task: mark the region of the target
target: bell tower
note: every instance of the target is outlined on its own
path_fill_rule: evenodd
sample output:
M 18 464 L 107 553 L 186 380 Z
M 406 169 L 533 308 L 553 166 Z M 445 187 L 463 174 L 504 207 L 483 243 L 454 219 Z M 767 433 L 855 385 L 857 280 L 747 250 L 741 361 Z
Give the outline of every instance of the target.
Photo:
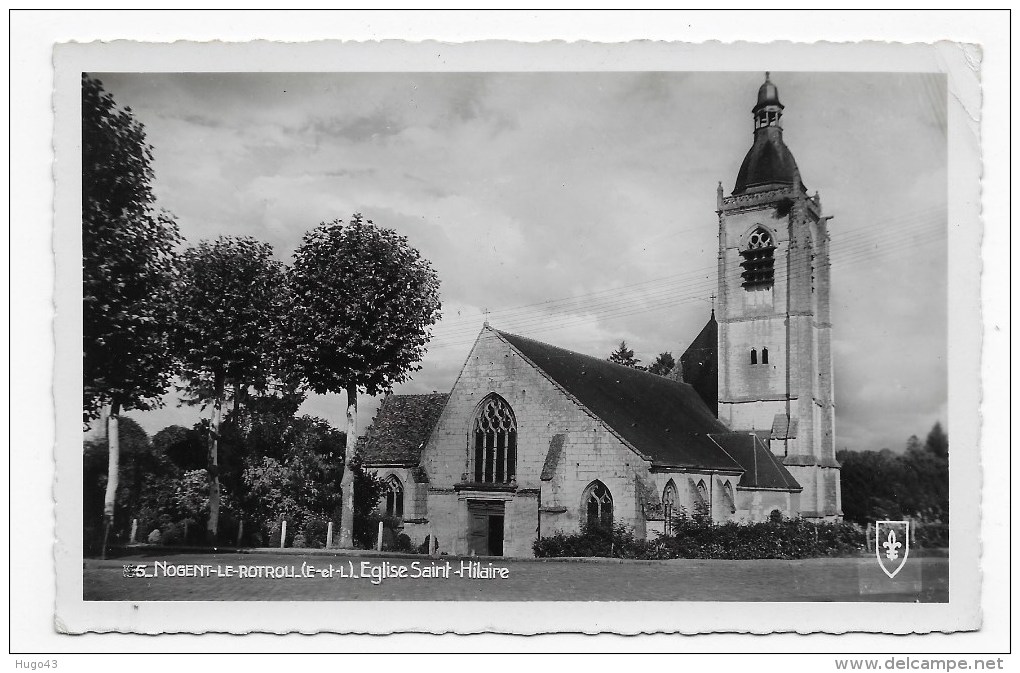
M 820 197 L 808 195 L 795 160 L 783 141 L 783 110 L 777 88 L 767 73 L 752 109 L 754 142 L 741 164 L 732 194 L 725 197 L 721 182 L 716 193 L 719 228 L 718 277 L 718 416 L 734 431 L 758 432 L 803 487 L 798 508 L 803 517 L 831 519 L 841 516 L 839 469 L 834 450 L 834 417 L 829 290 L 830 275 L 828 217 L 823 218 Z

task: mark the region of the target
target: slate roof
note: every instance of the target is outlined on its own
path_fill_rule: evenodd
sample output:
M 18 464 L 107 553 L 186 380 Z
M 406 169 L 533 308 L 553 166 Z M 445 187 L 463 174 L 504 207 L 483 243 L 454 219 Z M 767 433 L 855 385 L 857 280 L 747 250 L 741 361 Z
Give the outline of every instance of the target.
M 656 465 L 740 471 L 741 465 L 709 438 L 710 434 L 727 434 L 729 429 L 715 417 L 690 385 L 590 356 L 574 352 L 517 335 L 495 331 L 504 339 L 566 391 Z
M 801 184 L 799 170 L 792 154 L 783 141 L 781 130 L 777 127 L 766 127 L 757 130 L 753 142 L 740 167 L 733 192 L 736 195 L 782 186 L 793 186 Z
M 448 393 L 433 393 L 431 394 L 401 395 L 393 394 L 385 397 L 371 425 L 359 442 L 365 464 L 417 464 L 424 444 L 439 418 L 449 397 Z
M 801 486 L 782 463 L 767 447 L 756 434 L 733 433 L 714 434 L 710 437 L 730 456 L 745 469 L 737 487 L 791 490 L 802 490 Z
M 776 414 L 773 423 L 769 439 L 788 439 L 797 437 L 798 422 L 796 418 L 791 418 L 785 414 Z
M 672 377 L 692 385 L 712 412 L 714 416 L 718 416 L 718 359 L 717 350 L 718 324 L 713 310 L 709 320 L 680 358 L 678 376 Z

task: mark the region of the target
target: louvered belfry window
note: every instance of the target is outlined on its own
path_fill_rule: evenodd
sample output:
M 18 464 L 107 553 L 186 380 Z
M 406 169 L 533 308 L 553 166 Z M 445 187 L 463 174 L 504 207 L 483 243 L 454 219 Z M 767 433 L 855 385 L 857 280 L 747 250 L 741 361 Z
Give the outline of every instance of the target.
M 515 416 L 508 403 L 499 395 L 491 395 L 482 402 L 474 422 L 474 482 L 500 484 L 514 481 L 516 473 L 516 450 L 517 428 Z
M 775 246 L 771 234 L 763 228 L 759 227 L 749 236 L 747 248 L 740 253 L 743 258 L 741 263 L 742 271 L 742 287 L 751 289 L 772 286 L 774 282 L 774 256 Z

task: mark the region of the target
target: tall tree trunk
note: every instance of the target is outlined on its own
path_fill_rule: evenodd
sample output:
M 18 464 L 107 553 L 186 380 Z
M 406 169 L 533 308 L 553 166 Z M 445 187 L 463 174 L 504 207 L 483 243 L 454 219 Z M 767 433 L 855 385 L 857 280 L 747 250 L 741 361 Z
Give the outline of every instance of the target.
M 211 542 L 215 543 L 218 539 L 218 529 L 220 502 L 220 488 L 218 450 L 225 381 L 223 374 L 214 374 L 215 397 L 210 427 L 209 450 L 209 478 L 210 482 L 208 531 Z
M 107 549 L 109 533 L 114 521 L 115 502 L 119 479 L 119 422 L 120 404 L 116 401 L 112 403 L 107 423 L 108 457 L 108 475 L 104 503 L 103 532 L 101 555 L 105 560 Z
M 351 466 L 355 453 L 357 402 L 357 385 L 347 385 L 347 409 L 346 413 L 347 427 L 345 454 L 345 467 L 341 483 L 342 497 L 342 506 L 339 548 L 352 548 L 354 544 L 353 539 L 355 491 L 354 474 Z

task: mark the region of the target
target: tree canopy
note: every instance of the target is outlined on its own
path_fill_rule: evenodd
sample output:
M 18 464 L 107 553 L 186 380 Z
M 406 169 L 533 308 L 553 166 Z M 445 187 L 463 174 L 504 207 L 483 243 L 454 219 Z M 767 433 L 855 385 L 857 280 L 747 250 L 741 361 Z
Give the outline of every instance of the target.
M 119 109 L 111 95 L 105 92 L 100 81 L 82 74 L 82 225 L 83 263 L 84 417 L 86 424 L 98 418 L 103 404 L 114 404 L 116 408 L 145 410 L 158 405 L 169 384 L 173 365 L 168 339 L 172 316 L 170 301 L 173 273 L 174 249 L 181 237 L 171 215 L 153 210 L 151 147 L 146 143 L 143 125 L 133 118 L 130 108 Z
M 292 370 L 312 391 L 322 394 L 347 390 L 352 384 L 373 396 L 391 389 L 394 384 L 405 381 L 410 373 L 419 369 L 433 325 L 440 317 L 439 279 L 430 263 L 405 238 L 355 214 L 348 224 L 340 220 L 322 224 L 306 234 L 296 252 L 289 279 L 290 293 L 286 354 L 290 358 Z
M 177 328 L 175 334 L 175 349 L 182 365 L 182 376 L 196 389 L 204 388 L 211 399 L 215 394 L 215 378 L 231 381 L 238 385 L 264 386 L 274 370 L 285 284 L 282 264 L 274 259 L 271 246 L 250 237 L 221 237 L 213 241 L 203 241 L 181 254 L 176 298 Z
M 927 520 L 948 521 L 949 493 L 948 437 L 937 422 L 923 445 L 916 435 L 908 439 L 905 453 L 898 454 L 886 448 L 881 451 L 837 451 L 837 459 L 841 465 L 842 506 L 846 519 L 864 524 L 883 518 L 899 519 L 906 515 Z
M 152 438 L 152 444 L 155 450 L 164 455 L 178 468 L 183 471 L 188 471 L 205 468 L 207 463 L 206 432 L 201 423 L 196 427 L 188 428 L 178 425 L 167 426 L 156 433 Z
M 621 341 L 618 347 L 607 359 L 612 362 L 640 370 L 645 370 L 646 368 L 640 365 L 641 361 L 634 356 L 634 351 L 627 347 L 626 341 Z
M 658 355 L 656 359 L 648 368 L 648 372 L 662 376 L 668 375 L 673 369 L 676 363 L 674 358 L 670 352 L 663 352 Z

